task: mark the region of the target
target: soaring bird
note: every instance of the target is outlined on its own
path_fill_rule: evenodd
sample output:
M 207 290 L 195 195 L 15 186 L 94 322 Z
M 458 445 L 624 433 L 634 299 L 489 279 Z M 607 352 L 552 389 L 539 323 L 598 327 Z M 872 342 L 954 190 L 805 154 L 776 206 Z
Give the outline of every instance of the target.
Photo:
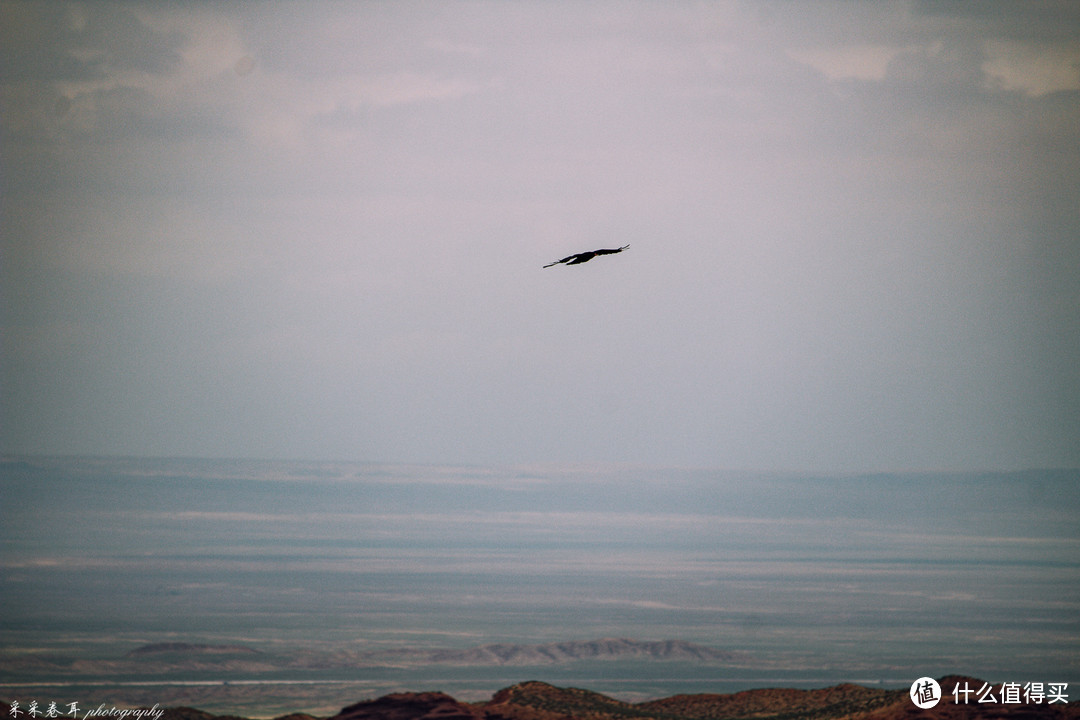
M 576 254 L 543 266 L 545 268 L 564 263 L 569 265 L 580 264 L 588 261 L 599 255 L 605 255 L 618 253 L 629 247 L 629 244 L 615 249 L 600 249 Z

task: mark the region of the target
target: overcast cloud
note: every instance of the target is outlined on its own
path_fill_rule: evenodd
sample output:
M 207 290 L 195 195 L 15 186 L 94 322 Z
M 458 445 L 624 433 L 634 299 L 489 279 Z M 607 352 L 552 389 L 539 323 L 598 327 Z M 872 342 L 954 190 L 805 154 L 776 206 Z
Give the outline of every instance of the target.
M 3 3 L 0 7 L 2 349 L 0 450 L 7 452 L 346 459 L 438 463 L 614 462 L 798 471 L 988 469 L 1080 464 L 1080 3 L 730 2 Z M 542 265 L 578 251 L 631 243 L 629 251 L 575 267 Z

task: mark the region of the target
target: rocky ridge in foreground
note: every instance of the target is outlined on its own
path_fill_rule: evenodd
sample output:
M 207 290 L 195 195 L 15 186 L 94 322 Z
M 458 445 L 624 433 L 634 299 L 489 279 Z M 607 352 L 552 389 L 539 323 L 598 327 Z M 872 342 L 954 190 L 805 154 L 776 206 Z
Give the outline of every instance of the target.
M 1074 720 L 1080 717 L 1080 706 L 1066 703 L 1044 704 L 996 704 L 980 703 L 957 704 L 948 689 L 966 682 L 972 688 L 983 687 L 983 680 L 950 675 L 939 680 L 945 697 L 934 709 L 922 710 L 914 705 L 907 690 L 890 690 L 847 684 L 821 689 L 805 690 L 779 688 L 752 690 L 731 694 L 682 695 L 640 703 L 628 703 L 588 690 L 556 687 L 540 682 L 526 682 L 501 690 L 485 703 L 462 703 L 443 693 L 400 693 L 348 706 L 330 720 L 792 720 L 805 718 L 815 720 L 911 720 L 915 718 L 936 718 L 946 720 L 1006 719 L 1011 720 Z
M 918 718 L 945 720 L 1080 720 L 1080 703 L 978 703 L 973 695 L 969 704 L 956 703 L 949 689 L 964 683 L 973 688 L 983 687 L 983 680 L 952 675 L 939 680 L 944 696 L 936 707 L 922 711 L 913 704 L 906 690 L 891 690 L 848 684 L 813 690 L 778 688 L 750 690 L 731 694 L 680 695 L 641 703 L 629 703 L 583 689 L 561 688 L 533 680 L 503 689 L 486 702 L 466 703 L 440 692 L 397 693 L 349 705 L 328 719 L 297 713 L 281 716 L 275 720 L 797 720 L 914 720 Z M 169 708 L 149 716 L 157 720 L 244 720 L 233 716 L 216 716 L 194 708 Z M 0 702 L 0 717 L 15 717 L 10 706 Z

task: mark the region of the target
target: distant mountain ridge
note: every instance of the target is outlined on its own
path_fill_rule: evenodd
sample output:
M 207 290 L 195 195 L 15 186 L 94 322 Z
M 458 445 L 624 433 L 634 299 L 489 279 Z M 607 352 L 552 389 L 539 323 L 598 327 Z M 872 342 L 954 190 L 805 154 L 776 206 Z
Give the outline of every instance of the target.
M 207 654 L 212 655 L 235 654 L 257 654 L 261 652 L 251 647 L 240 645 L 196 644 L 177 642 L 166 642 L 143 645 L 127 653 L 125 657 L 137 657 L 159 655 L 174 653 L 181 654 Z
M 557 664 L 585 660 L 609 660 L 640 659 L 670 661 L 715 662 L 728 662 L 740 659 L 741 655 L 679 640 L 643 641 L 621 638 L 603 638 L 589 641 L 573 641 L 536 644 L 492 644 L 464 649 L 405 649 L 381 651 L 369 654 L 367 658 L 438 664 L 482 665 L 540 665 Z
M 526 666 L 556 665 L 586 660 L 603 661 L 626 660 L 695 662 L 700 663 L 729 663 L 747 659 L 746 654 L 721 650 L 680 640 L 645 641 L 622 638 L 602 638 L 593 640 L 526 644 L 498 643 L 459 649 L 451 648 L 398 648 L 371 650 L 341 651 L 332 654 L 300 653 L 282 662 L 282 667 L 297 668 L 366 667 L 385 665 Z M 140 661 L 144 669 L 151 669 L 150 661 L 159 665 L 159 669 L 183 667 L 187 664 L 213 662 L 215 657 L 241 663 L 245 655 L 260 666 L 274 662 L 273 658 L 256 649 L 241 645 L 216 645 L 167 642 L 140 646 L 126 653 L 125 658 Z

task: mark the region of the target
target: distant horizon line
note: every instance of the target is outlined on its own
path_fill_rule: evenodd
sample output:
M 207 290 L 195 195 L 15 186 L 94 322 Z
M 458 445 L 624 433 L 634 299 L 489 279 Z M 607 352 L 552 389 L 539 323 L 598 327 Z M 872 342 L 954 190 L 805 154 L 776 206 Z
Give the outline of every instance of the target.
M 206 455 L 179 455 L 68 453 L 0 451 L 0 463 L 29 460 L 75 461 L 184 462 L 259 463 L 333 465 L 355 465 L 379 467 L 415 467 L 468 469 L 472 468 L 495 469 L 556 469 L 564 471 L 585 471 L 626 469 L 679 471 L 684 472 L 717 472 L 735 475 L 766 477 L 865 477 L 869 476 L 992 475 L 1003 476 L 1042 472 L 1080 472 L 1080 466 L 1027 465 L 1010 468 L 975 467 L 968 469 L 930 468 L 910 469 L 858 469 L 850 470 L 726 467 L 718 465 L 624 461 L 581 461 L 447 462 L 412 460 L 373 460 L 290 457 Z

